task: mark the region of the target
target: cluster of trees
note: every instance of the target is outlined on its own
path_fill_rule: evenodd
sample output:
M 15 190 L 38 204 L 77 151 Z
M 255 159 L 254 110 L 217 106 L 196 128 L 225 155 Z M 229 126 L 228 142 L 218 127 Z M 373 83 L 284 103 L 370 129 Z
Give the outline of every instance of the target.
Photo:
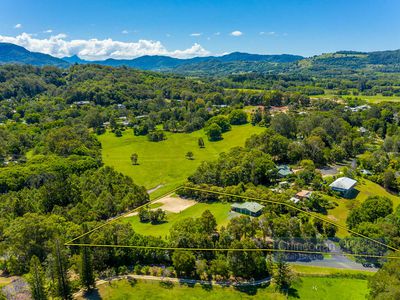
M 400 164 L 400 149 L 398 149 L 398 142 L 400 134 L 396 131 L 387 134 L 382 145 L 376 149 L 371 149 L 371 151 L 367 151 L 358 157 L 357 161 L 361 168 L 370 171 L 366 175 L 369 179 L 383 186 L 387 189 L 396 192 L 400 191 L 400 181 L 397 175 Z
M 140 220 L 140 222 L 150 222 L 153 224 L 159 224 L 165 221 L 166 219 L 166 215 L 165 211 L 159 208 L 154 210 L 152 210 L 147 207 L 142 207 L 139 211 L 138 215 Z
M 155 130 L 157 131 L 151 131 L 147 136 L 149 141 L 156 142 L 158 142 L 166 139 L 165 133 L 164 132 L 160 130 Z
M 347 225 L 352 231 L 362 235 L 361 237 L 355 234 L 350 237 L 342 239 L 340 243 L 344 248 L 353 253 L 376 255 L 376 256 L 383 255 L 389 250 L 385 244 L 394 248 L 399 248 L 400 244 L 400 206 L 394 211 L 392 202 L 388 197 L 371 196 L 358 206 L 354 207 L 350 212 L 347 218 Z M 364 257 L 359 257 L 356 259 L 363 263 L 373 264 L 381 267 L 382 261 L 376 258 Z M 380 244 L 366 239 L 371 238 L 383 244 Z
M 252 150 L 238 147 L 232 149 L 226 153 L 222 153 L 217 161 L 209 162 L 202 162 L 201 164 L 194 174 L 189 177 L 189 180 L 194 183 L 199 184 L 205 183 L 220 186 L 228 186 L 237 185 L 241 183 L 268 184 L 277 178 L 277 169 L 270 155 L 256 149 Z
M 400 280 L 398 271 L 400 267 L 400 259 L 395 259 L 390 260 L 384 264 L 382 268 L 373 276 L 369 280 L 370 296 L 374 299 L 384 300 L 385 299 L 397 299 L 400 295 Z
M 137 186 L 132 179 L 117 172 L 113 168 L 101 166 L 100 144 L 94 136 L 86 128 L 79 126 L 63 126 L 50 129 L 36 140 L 33 157 L 25 163 L 0 167 L 0 240 L 2 256 L 6 257 L 3 268 L 12 274 L 22 274 L 28 271 L 31 259 L 36 256 L 32 263 L 34 269 L 39 270 L 37 260 L 43 263 L 51 258 L 54 244 L 58 239 L 61 246 L 67 240 L 79 235 L 81 223 L 89 222 L 93 226 L 105 220 L 144 204 L 149 201 L 148 195 L 144 187 Z

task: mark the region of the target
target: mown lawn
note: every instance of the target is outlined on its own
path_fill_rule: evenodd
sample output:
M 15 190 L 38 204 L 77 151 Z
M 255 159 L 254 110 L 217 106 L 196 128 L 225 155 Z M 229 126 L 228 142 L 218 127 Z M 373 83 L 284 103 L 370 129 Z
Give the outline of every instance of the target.
M 290 299 L 303 299 L 312 300 L 314 299 L 335 300 L 339 299 L 344 300 L 357 300 L 366 299 L 368 292 L 368 284 L 367 280 L 361 279 L 336 277 L 320 277 L 308 276 L 306 277 L 300 277 L 301 282 L 294 285 L 295 290 L 289 298 Z
M 373 271 L 352 270 L 350 269 L 341 269 L 329 267 L 325 267 L 304 265 L 294 264 L 296 263 L 291 263 L 290 266 L 292 270 L 298 274 L 303 275 L 321 275 L 325 276 L 330 275 L 360 275 L 371 276 L 375 274 L 375 272 Z
M 183 133 L 166 133 L 167 139 L 160 142 L 149 142 L 146 136 L 134 136 L 132 130 L 126 130 L 121 137 L 117 137 L 112 133 L 108 132 L 98 137 L 102 145 L 102 154 L 104 163 L 113 167 L 124 174 L 132 177 L 137 184 L 142 185 L 149 189 L 153 188 L 159 185 L 164 185 L 152 193 L 150 197 L 154 198 L 165 193 L 182 184 L 189 175 L 191 175 L 201 162 L 205 160 L 213 160 L 217 158 L 219 153 L 228 151 L 231 148 L 237 146 L 243 146 L 247 138 L 254 134 L 260 133 L 265 129 L 248 124 L 239 126 L 233 126 L 231 131 L 223 134 L 223 140 L 215 142 L 209 142 L 206 137 L 203 130 L 200 130 L 189 134 Z M 131 164 L 130 157 L 132 153 L 138 153 L 138 165 L 134 166 Z M 201 149 L 198 146 L 198 137 L 202 137 L 205 142 L 205 148 Z M 194 152 L 194 160 L 188 160 L 185 156 L 188 151 Z
M 150 223 L 140 223 L 138 215 L 134 216 L 123 219 L 123 222 L 127 222 L 131 223 L 135 232 L 145 235 L 150 235 L 158 237 L 166 237 L 169 233 L 169 231 L 173 224 L 180 220 L 190 217 L 196 218 L 201 216 L 202 213 L 206 210 L 210 210 L 216 219 L 218 226 L 227 225 L 228 221 L 228 214 L 230 210 L 230 204 L 224 203 L 198 203 L 178 213 L 167 213 L 167 222 L 161 224 L 153 225 Z
M 346 220 L 349 213 L 351 207 L 359 204 L 365 201 L 368 197 L 373 196 L 384 196 L 390 198 L 393 202 L 394 209 L 400 204 L 400 197 L 394 195 L 387 192 L 384 188 L 377 184 L 373 182 L 366 179 L 361 178 L 357 184 L 356 188 L 359 192 L 356 197 L 357 198 L 352 199 L 338 198 L 328 197 L 339 205 L 333 209 L 328 211 L 328 215 L 335 217 L 331 220 L 341 225 L 346 226 Z M 339 237 L 343 237 L 349 234 L 347 231 L 339 228 L 338 235 Z
M 244 291 L 240 291 L 231 287 L 221 287 L 217 286 L 209 287 L 180 285 L 174 282 L 173 286 L 165 287 L 158 282 L 144 281 L 137 281 L 131 284 L 127 280 L 115 281 L 110 284 L 102 284 L 93 294 L 80 299 L 127 300 L 140 300 L 144 299 L 149 300 L 163 299 L 167 300 L 186 299 L 192 300 L 201 299 L 213 300 L 260 299 L 298 299 L 315 300 L 324 299 L 328 300 L 332 299 L 351 300 L 365 299 L 368 292 L 367 281 L 358 279 L 344 278 L 312 277 L 300 277 L 301 282 L 295 284 L 288 298 L 280 293 L 276 292 L 272 285 L 264 288 L 250 288 Z

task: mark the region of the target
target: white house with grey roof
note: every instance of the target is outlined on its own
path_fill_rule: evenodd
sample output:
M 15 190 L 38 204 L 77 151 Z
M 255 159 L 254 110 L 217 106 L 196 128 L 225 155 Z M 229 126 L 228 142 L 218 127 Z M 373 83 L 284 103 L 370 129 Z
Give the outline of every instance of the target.
M 257 217 L 260 216 L 264 207 L 264 206 L 256 202 L 246 202 L 242 203 L 235 203 L 231 205 L 231 210 L 239 213 L 248 215 L 253 217 Z
M 349 197 L 352 193 L 357 182 L 356 180 L 346 177 L 340 177 L 333 182 L 329 185 L 332 190 L 339 193 L 341 196 L 345 197 Z

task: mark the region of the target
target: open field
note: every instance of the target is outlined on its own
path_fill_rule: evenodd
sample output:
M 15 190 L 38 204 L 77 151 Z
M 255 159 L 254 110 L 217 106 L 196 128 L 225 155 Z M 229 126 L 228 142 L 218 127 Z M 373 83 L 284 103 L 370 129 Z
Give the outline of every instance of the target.
M 145 235 L 159 236 L 164 237 L 168 235 L 170 229 L 174 223 L 185 218 L 193 217 L 194 218 L 200 217 L 202 213 L 206 210 L 210 210 L 213 215 L 215 216 L 218 226 L 222 226 L 227 224 L 229 220 L 228 218 L 228 214 L 230 210 L 230 204 L 222 203 L 198 203 L 193 205 L 178 213 L 175 213 L 167 211 L 167 222 L 161 224 L 153 225 L 150 223 L 141 223 L 137 215 L 128 217 L 123 219 L 123 222 L 127 222 L 131 223 L 135 232 Z
M 132 177 L 137 184 L 144 185 L 148 190 L 162 184 L 162 186 L 151 194 L 152 199 L 176 187 L 183 183 L 186 178 L 191 175 L 201 162 L 205 160 L 213 160 L 217 158 L 219 153 L 227 151 L 231 148 L 237 146 L 243 146 L 247 138 L 254 134 L 262 132 L 264 128 L 248 125 L 232 126 L 232 130 L 223 134 L 223 140 L 215 142 L 209 142 L 206 137 L 203 130 L 200 130 L 189 134 L 181 133 L 166 133 L 167 139 L 160 142 L 149 142 L 146 136 L 134 136 L 132 130 L 128 130 L 124 132 L 122 137 L 118 138 L 112 133 L 108 132 L 98 137 L 102 145 L 102 154 L 104 163 L 113 167 L 124 174 Z M 139 165 L 133 166 L 130 160 L 130 155 L 137 152 Z M 205 148 L 201 149 L 197 145 L 199 136 L 203 138 L 205 142 Z M 188 160 L 185 156 L 188 151 L 194 152 L 194 160 Z
M 142 280 L 130 283 L 126 280 L 117 281 L 99 286 L 97 290 L 91 295 L 81 299 L 95 299 L 112 300 L 123 299 L 128 300 L 132 299 L 139 300 L 144 299 L 148 300 L 157 299 L 173 300 L 178 299 L 223 299 L 227 300 L 234 299 L 303 299 L 311 300 L 324 299 L 349 299 L 353 300 L 364 299 L 368 292 L 367 284 L 366 280 L 347 278 L 307 277 L 300 277 L 300 282 L 295 284 L 288 298 L 281 294 L 275 291 L 273 285 L 263 288 L 250 288 L 240 291 L 231 287 L 223 287 L 217 286 L 207 287 L 203 287 L 199 285 L 191 286 L 174 284 L 167 286 L 163 285 L 158 282 L 142 281 Z
M 130 300 L 140 300 L 144 299 L 149 300 L 157 300 L 161 299 L 166 300 L 189 299 L 192 300 L 203 299 L 216 300 L 222 299 L 226 300 L 247 299 L 272 299 L 270 300 L 286 299 L 284 296 L 274 291 L 273 287 L 269 287 L 262 289 L 252 289 L 247 292 L 250 293 L 256 293 L 255 295 L 251 295 L 238 291 L 231 287 L 223 287 L 217 286 L 207 287 L 203 287 L 199 285 L 193 286 L 174 284 L 167 287 L 157 282 L 141 280 L 131 284 L 126 280 L 122 280 L 120 281 L 112 282 L 110 285 L 106 284 L 99 286 L 97 291 L 92 295 L 82 299 L 92 299 L 115 300 L 119 299 Z
M 394 195 L 387 192 L 384 188 L 377 184 L 373 182 L 366 179 L 360 179 L 356 187 L 359 192 L 355 199 L 336 198 L 330 197 L 330 199 L 339 205 L 333 209 L 328 211 L 328 218 L 337 223 L 341 225 L 346 226 L 346 220 L 349 213 L 350 208 L 354 205 L 364 202 L 369 196 L 384 196 L 389 198 L 393 201 L 394 209 L 400 204 L 400 197 Z M 341 237 L 348 235 L 348 232 L 342 229 L 339 229 L 338 236 Z
M 294 285 L 295 290 L 289 298 L 290 299 L 305 299 L 309 300 L 318 299 L 331 300 L 342 299 L 357 300 L 366 299 L 368 292 L 367 280 L 361 279 L 338 277 L 339 278 L 329 277 L 323 277 L 305 276 L 301 277 L 300 276 L 301 282 Z
M 372 271 L 352 270 L 348 269 L 342 269 L 327 267 L 300 265 L 295 263 L 291 263 L 290 266 L 293 271 L 300 275 L 305 275 L 309 276 L 314 275 L 322 276 L 333 275 L 357 275 L 362 274 L 360 275 L 371 276 L 376 272 Z
M 340 97 L 344 99 L 348 97 L 357 98 L 364 100 L 370 103 L 392 102 L 400 102 L 400 96 L 388 96 L 376 95 L 370 96 L 360 95 L 356 96 L 350 95 L 344 95 L 340 96 L 332 94 L 332 91 L 326 91 L 326 93 L 322 95 L 315 95 L 311 96 L 310 95 L 311 99 L 323 98 L 330 99 L 334 98 L 338 98 Z

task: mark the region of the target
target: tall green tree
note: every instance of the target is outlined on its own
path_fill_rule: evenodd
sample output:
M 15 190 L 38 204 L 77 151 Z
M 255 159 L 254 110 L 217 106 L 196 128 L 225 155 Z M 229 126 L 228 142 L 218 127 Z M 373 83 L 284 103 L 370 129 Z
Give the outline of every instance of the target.
M 287 292 L 292 284 L 293 280 L 293 274 L 287 262 L 285 261 L 284 260 L 282 256 L 279 256 L 278 259 L 277 263 L 277 267 L 275 277 L 275 281 L 277 288 L 281 291 Z
M 56 295 L 64 300 L 68 300 L 72 299 L 70 284 L 68 277 L 67 271 L 68 271 L 66 254 L 64 249 L 63 249 L 60 241 L 56 239 L 54 249 L 54 258 L 55 256 L 54 264 L 54 268 L 57 285 L 56 283 Z
M 28 278 L 28 282 L 30 286 L 32 298 L 35 300 L 43 300 L 47 299 L 47 296 L 45 288 L 45 279 L 43 270 L 40 262 L 37 256 L 32 256 L 31 260 L 30 261 L 30 269 Z
M 85 289 L 90 290 L 94 288 L 95 286 L 95 279 L 93 271 L 92 255 L 91 250 L 89 247 L 81 247 L 81 259 L 80 280 L 82 285 Z M 82 243 L 85 244 L 89 243 L 89 238 L 87 234 L 82 238 Z M 83 224 L 82 227 L 84 233 L 88 232 L 87 224 Z
M 191 276 L 191 275 L 195 268 L 195 261 L 196 261 L 195 257 L 193 253 L 189 251 L 175 251 L 173 255 L 172 256 L 172 261 L 178 276 Z
M 214 123 L 213 123 L 204 129 L 209 140 L 212 141 L 216 141 L 222 139 L 222 132 L 221 128 L 218 124 Z

